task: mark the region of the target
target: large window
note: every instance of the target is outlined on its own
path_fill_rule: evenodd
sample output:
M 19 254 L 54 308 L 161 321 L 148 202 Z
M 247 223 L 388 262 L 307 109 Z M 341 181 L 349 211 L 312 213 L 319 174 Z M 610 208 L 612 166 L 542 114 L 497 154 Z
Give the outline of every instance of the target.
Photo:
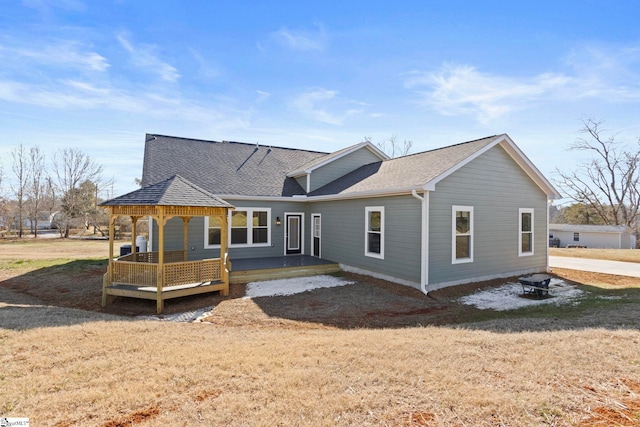
M 533 255 L 534 251 L 534 209 L 528 208 L 521 208 L 519 211 L 519 256 Z
M 376 258 L 384 259 L 384 207 L 365 207 L 365 255 Z
M 467 206 L 452 206 L 452 264 L 460 263 L 473 262 L 473 207 Z
M 245 246 L 266 246 L 270 244 L 270 218 L 271 212 L 269 208 L 238 208 L 229 212 L 229 245 L 238 247 Z M 205 217 L 205 227 L 206 235 L 205 248 L 215 247 L 220 245 L 221 231 L 221 222 L 217 217 Z

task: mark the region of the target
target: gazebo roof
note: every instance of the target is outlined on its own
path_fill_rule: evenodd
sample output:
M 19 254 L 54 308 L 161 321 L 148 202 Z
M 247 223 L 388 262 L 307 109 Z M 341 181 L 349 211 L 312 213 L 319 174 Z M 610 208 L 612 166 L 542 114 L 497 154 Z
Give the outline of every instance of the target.
M 111 199 L 100 204 L 102 206 L 139 206 L 143 205 L 150 206 L 177 206 L 234 208 L 233 206 L 224 200 L 192 183 L 179 175 L 174 175 L 166 180 L 150 185 L 118 197 Z

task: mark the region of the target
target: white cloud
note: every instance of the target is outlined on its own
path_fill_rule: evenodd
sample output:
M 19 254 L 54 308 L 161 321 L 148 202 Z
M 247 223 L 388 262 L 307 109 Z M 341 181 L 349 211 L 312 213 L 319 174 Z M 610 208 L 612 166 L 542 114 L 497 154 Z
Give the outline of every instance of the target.
M 176 68 L 160 59 L 156 54 L 157 47 L 153 45 L 134 45 L 128 38 L 127 33 L 121 33 L 116 36 L 118 41 L 121 45 L 130 55 L 131 62 L 138 68 L 148 73 L 157 74 L 163 80 L 170 82 L 175 82 L 180 78 L 180 74 Z
M 41 66 L 53 66 L 70 69 L 68 68 L 78 69 L 81 71 L 96 71 L 101 72 L 107 70 L 110 65 L 105 57 L 91 50 L 78 41 L 72 41 L 66 40 L 36 48 L 12 47 L 8 47 L 4 45 L 0 45 L 0 57 L 11 58 L 12 62 L 19 61 L 33 62 Z
M 300 94 L 293 99 L 291 103 L 292 107 L 311 119 L 325 123 L 336 125 L 341 125 L 347 117 L 364 112 L 362 108 L 352 108 L 352 105 L 364 106 L 362 103 L 341 98 L 338 91 L 321 88 L 313 88 L 308 91 Z M 338 112 L 329 112 L 329 107 Z
M 256 90 L 257 97 L 255 102 L 257 103 L 261 103 L 265 101 L 269 98 L 271 97 L 271 93 L 264 91 L 260 90 Z
M 591 99 L 614 103 L 640 99 L 640 76 L 637 71 L 640 60 L 640 48 L 633 47 L 615 50 L 590 47 L 572 52 L 565 61 L 570 68 L 563 72 L 547 72 L 529 76 L 512 76 L 488 73 L 469 65 L 446 65 L 433 72 L 413 71 L 405 75 L 405 87 L 414 90 L 421 96 L 424 103 L 441 114 L 450 116 L 463 115 L 472 115 L 480 122 L 485 124 L 516 111 L 523 110 L 542 103 L 552 103 L 556 104 Z
M 473 114 L 479 122 L 486 123 L 520 108 L 553 92 L 570 84 L 573 79 L 560 74 L 543 74 L 529 78 L 523 79 L 481 73 L 473 67 L 464 65 L 446 66 L 436 72 L 412 72 L 405 82 L 405 86 L 412 89 L 417 88 L 427 88 L 419 92 L 425 97 L 425 102 L 437 111 L 444 115 Z
M 325 49 L 327 45 L 327 35 L 322 26 L 317 26 L 317 29 L 312 31 L 295 30 L 283 27 L 272 35 L 279 43 L 293 50 L 305 52 L 314 51 L 320 51 Z

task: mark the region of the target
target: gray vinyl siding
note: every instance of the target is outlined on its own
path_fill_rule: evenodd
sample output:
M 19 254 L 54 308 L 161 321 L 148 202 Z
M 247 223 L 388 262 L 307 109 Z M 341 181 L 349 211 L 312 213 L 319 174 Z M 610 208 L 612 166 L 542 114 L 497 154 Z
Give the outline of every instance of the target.
M 309 192 L 313 191 L 335 180 L 360 167 L 368 164 L 381 161 L 378 157 L 367 148 L 363 147 L 355 152 L 348 154 L 312 171 L 311 176 L 310 188 Z M 305 181 L 303 188 L 307 185 Z
M 420 283 L 421 217 L 421 203 L 410 195 L 400 196 L 310 203 L 309 214 L 321 213 L 322 258 L 377 273 L 417 283 Z M 384 236 L 384 260 L 365 256 L 365 207 L 383 206 L 385 211 Z
M 308 208 L 306 203 L 290 202 L 272 202 L 224 199 L 237 208 L 271 208 L 270 228 L 271 234 L 271 246 L 243 247 L 229 247 L 229 259 L 269 257 L 284 256 L 284 212 L 304 212 L 304 254 L 309 254 L 308 232 L 310 219 L 307 212 Z M 205 222 L 203 217 L 193 217 L 189 223 L 189 252 L 188 256 L 190 260 L 217 258 L 219 254 L 219 248 L 205 249 Z M 183 249 L 183 221 L 177 217 L 169 220 L 165 227 L 165 249 Z M 276 217 L 280 217 L 282 223 L 279 227 L 275 224 Z M 154 236 L 158 235 L 158 228 L 154 221 Z M 157 238 L 154 238 L 154 250 L 157 250 Z
M 307 189 L 307 175 L 305 175 L 298 177 L 294 178 L 298 183 L 304 190 L 306 193 Z
M 524 172 L 501 147 L 496 146 L 438 183 L 434 192 L 430 193 L 430 213 L 429 284 L 460 281 L 485 276 L 493 276 L 510 272 L 536 269 L 543 272 L 547 264 L 547 196 Z M 473 263 L 452 264 L 452 205 L 472 206 L 474 210 Z M 518 257 L 519 208 L 534 208 L 534 255 Z

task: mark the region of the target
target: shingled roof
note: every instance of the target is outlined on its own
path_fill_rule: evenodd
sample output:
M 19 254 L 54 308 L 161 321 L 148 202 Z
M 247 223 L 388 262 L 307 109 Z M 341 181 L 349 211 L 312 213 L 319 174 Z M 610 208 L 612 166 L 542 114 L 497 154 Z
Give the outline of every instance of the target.
M 316 159 L 325 157 L 328 153 L 226 141 L 221 142 L 174 137 L 147 133 L 146 139 L 142 183 L 148 185 L 178 174 L 202 187 L 221 195 L 270 196 L 289 196 L 306 194 L 294 178 L 287 177 L 288 173 Z
M 101 204 L 101 206 L 142 206 L 146 205 L 155 206 L 180 206 L 203 207 L 221 207 L 234 208 L 231 204 L 192 183 L 178 175 L 175 175 L 167 179 L 158 183 L 143 187 L 137 190 L 107 201 Z
M 312 192 L 309 196 L 317 196 L 343 194 L 366 193 L 380 191 L 408 191 L 421 188 L 431 181 L 454 167 L 495 141 L 498 136 L 491 136 L 484 138 L 455 145 L 375 163 L 363 166 L 348 174 Z
M 178 174 L 201 187 L 225 197 L 241 196 L 258 197 L 288 197 L 305 194 L 304 190 L 293 177 L 311 170 L 339 157 L 343 153 L 363 148 L 363 143 L 332 153 L 264 146 L 235 142 L 218 142 L 148 134 L 145 149 L 143 176 L 143 185 L 148 185 Z M 306 195 L 310 197 L 334 196 L 343 197 L 359 194 L 386 194 L 416 190 L 434 191 L 436 183 L 479 155 L 499 144 L 548 195 L 557 198 L 561 197 L 553 187 L 505 133 L 394 159 L 387 159 L 365 165 Z

